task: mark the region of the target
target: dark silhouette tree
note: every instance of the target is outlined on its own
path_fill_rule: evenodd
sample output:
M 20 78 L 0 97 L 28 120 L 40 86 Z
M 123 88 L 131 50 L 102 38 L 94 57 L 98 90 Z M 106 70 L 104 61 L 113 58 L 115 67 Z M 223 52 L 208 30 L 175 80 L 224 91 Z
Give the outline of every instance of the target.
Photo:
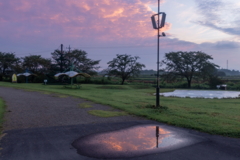
M 52 60 L 41 57 L 41 55 L 29 55 L 31 56 L 26 56 L 22 58 L 23 62 L 22 61 L 23 68 L 27 69 L 32 72 L 38 74 L 43 74 L 48 72 L 51 66 L 51 61 Z
M 60 50 L 56 50 L 52 53 L 53 63 L 53 68 L 59 72 L 67 71 L 68 69 L 71 65 L 73 63 L 75 67 L 75 69 L 85 73 L 87 73 L 91 75 L 97 74 L 96 69 L 97 71 L 100 67 L 98 65 L 100 61 L 101 60 L 93 60 L 88 58 L 87 52 L 80 50 L 76 49 L 69 52 L 63 52 L 63 55 Z
M 68 68 L 69 62 L 66 57 L 66 53 L 64 51 L 63 54 L 60 50 L 56 50 L 52 53 L 51 53 L 53 61 L 52 68 L 54 70 L 58 72 L 62 72 Z
M 14 71 L 15 66 L 19 65 L 20 61 L 20 58 L 17 58 L 14 53 L 4 53 L 0 52 L 0 70 L 2 75 L 6 75 L 6 71 L 9 70 Z
M 99 64 L 100 60 L 93 60 L 88 58 L 87 52 L 86 52 L 82 50 L 75 49 L 70 52 L 66 53 L 65 57 L 67 60 L 69 66 L 72 62 L 74 64 L 76 69 L 82 72 L 87 73 L 91 75 L 94 75 L 98 73 L 96 71 L 100 68 Z
M 125 80 L 126 80 L 132 77 L 138 76 L 140 72 L 145 66 L 145 65 L 138 62 L 136 61 L 140 58 L 138 56 L 134 56 L 134 57 L 130 55 L 125 54 L 121 55 L 117 54 L 117 57 L 107 63 L 109 65 L 108 68 L 108 74 L 111 75 L 118 77 L 119 77 L 122 79 L 121 84 L 123 85 Z
M 164 69 L 166 72 L 168 77 L 182 77 L 186 79 L 188 84 L 188 87 L 191 88 L 191 83 L 193 78 L 201 77 L 202 78 L 208 77 L 216 73 L 216 67 L 218 67 L 219 66 L 209 61 L 213 59 L 210 55 L 200 51 L 196 51 L 186 52 L 178 51 L 180 52 L 172 52 L 166 53 L 163 61 L 161 62 L 166 66 Z

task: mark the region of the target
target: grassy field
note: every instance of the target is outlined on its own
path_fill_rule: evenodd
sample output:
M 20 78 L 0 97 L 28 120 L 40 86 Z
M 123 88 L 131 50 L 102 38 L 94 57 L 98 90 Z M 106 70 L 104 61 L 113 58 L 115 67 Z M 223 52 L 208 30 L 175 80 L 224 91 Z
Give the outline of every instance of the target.
M 110 117 L 121 116 L 126 115 L 128 114 L 124 112 L 112 111 L 97 110 L 92 110 L 88 111 L 88 113 L 96 116 L 103 117 L 108 118 L 106 117 Z
M 240 138 L 240 99 L 203 99 L 197 98 L 193 99 L 189 98 L 179 98 L 161 97 L 160 102 L 163 107 L 162 109 L 156 108 L 154 107 L 155 101 L 155 96 L 152 95 L 155 93 L 155 89 L 148 85 L 91 85 L 83 84 L 80 89 L 65 88 L 60 85 L 25 84 L 13 84 L 4 82 L 0 82 L 0 87 L 3 86 L 19 88 L 27 90 L 36 90 L 46 94 L 53 92 L 61 94 L 79 97 L 95 102 L 111 106 L 122 110 L 129 114 L 132 114 L 145 117 L 151 119 L 173 125 L 183 127 L 194 129 L 208 133 Z M 171 91 L 174 89 L 161 89 L 161 92 Z
M 2 131 L 3 118 L 5 110 L 5 105 L 4 101 L 0 98 L 0 135 Z

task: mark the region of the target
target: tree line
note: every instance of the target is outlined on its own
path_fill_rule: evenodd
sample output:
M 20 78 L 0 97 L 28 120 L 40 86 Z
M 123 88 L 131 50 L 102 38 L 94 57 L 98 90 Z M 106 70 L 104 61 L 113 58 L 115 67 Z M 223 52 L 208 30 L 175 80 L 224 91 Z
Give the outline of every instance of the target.
M 63 53 L 59 50 L 55 50 L 55 51 L 51 53 L 52 58 L 45 58 L 40 55 L 31 55 L 23 57 L 18 57 L 13 53 L 8 53 L 0 52 L 0 80 L 4 77 L 12 75 L 14 73 L 20 73 L 25 72 L 26 68 L 30 73 L 33 73 L 39 75 L 39 76 L 49 74 L 53 75 L 60 72 L 67 71 L 67 70 L 72 62 L 73 62 L 77 69 L 82 71 L 91 75 L 97 74 L 96 70 L 101 67 L 99 65 L 100 60 L 93 60 L 87 57 L 88 56 L 86 52 L 82 50 L 77 50 L 77 49 L 70 52 L 63 52 Z
M 71 51 L 62 53 L 59 49 L 51 53 L 51 59 L 45 58 L 40 55 L 31 55 L 19 58 L 13 53 L 6 53 L 0 52 L 0 81 L 4 76 L 8 76 L 14 73 L 21 73 L 28 69 L 29 71 L 38 75 L 53 75 L 57 73 L 66 71 L 72 63 L 78 71 L 86 73 L 90 75 L 97 75 L 97 72 L 100 67 L 99 64 L 100 60 L 93 60 L 89 58 L 87 52 L 80 50 L 76 49 Z M 191 88 L 191 84 L 193 79 L 197 79 L 210 80 L 214 83 L 221 83 L 218 78 L 217 69 L 219 66 L 211 62 L 212 56 L 200 51 L 196 51 L 186 52 L 181 51 L 177 52 L 170 52 L 165 54 L 164 58 L 161 62 L 162 69 L 164 73 L 161 78 L 169 81 L 174 79 L 181 78 L 186 80 L 189 88 Z M 138 62 L 139 57 L 126 54 L 117 54 L 115 58 L 107 63 L 109 68 L 104 69 L 104 73 L 109 76 L 115 76 L 121 78 L 121 84 L 123 84 L 127 79 L 138 76 L 142 70 L 146 66 L 143 64 Z
M 80 50 L 76 49 L 68 52 L 63 52 L 59 50 L 55 50 L 55 51 L 51 53 L 51 58 L 45 58 L 40 55 L 31 55 L 19 58 L 13 53 L 6 53 L 0 52 L 0 81 L 4 77 L 8 77 L 10 81 L 10 76 L 14 73 L 20 73 L 25 72 L 26 69 L 31 73 L 38 75 L 38 77 L 49 75 L 54 76 L 56 73 L 68 71 L 70 65 L 74 64 L 76 70 L 80 72 L 86 73 L 90 75 L 97 75 L 97 72 L 100 67 L 99 64 L 100 60 L 93 60 L 89 58 L 87 52 Z M 121 84 L 124 84 L 125 80 L 138 75 L 142 69 L 146 66 L 136 61 L 140 58 L 138 56 L 134 56 L 123 54 L 124 55 L 119 55 L 111 61 L 108 62 L 108 69 L 104 69 L 109 72 L 107 74 L 110 76 L 117 76 L 122 79 Z

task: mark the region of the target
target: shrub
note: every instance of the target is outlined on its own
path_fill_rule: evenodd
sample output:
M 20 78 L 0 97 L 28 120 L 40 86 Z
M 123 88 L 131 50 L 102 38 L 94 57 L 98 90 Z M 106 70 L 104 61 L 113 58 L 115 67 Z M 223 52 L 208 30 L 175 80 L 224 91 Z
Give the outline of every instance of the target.
M 25 83 L 26 82 L 26 78 L 23 76 L 18 76 L 17 78 L 17 82 L 20 83 Z
M 11 77 L 9 76 L 3 76 L 2 79 L 2 81 L 7 82 L 11 82 Z
M 223 80 L 220 79 L 220 78 L 213 76 L 209 78 L 209 84 L 210 88 L 216 89 L 216 86 L 224 83 Z

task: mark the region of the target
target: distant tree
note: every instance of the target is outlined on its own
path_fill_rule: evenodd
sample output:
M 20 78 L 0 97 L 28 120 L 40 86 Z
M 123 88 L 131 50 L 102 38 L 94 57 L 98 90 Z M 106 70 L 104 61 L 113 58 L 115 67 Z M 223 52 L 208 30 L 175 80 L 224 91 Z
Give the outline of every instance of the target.
M 60 50 L 56 50 L 52 53 L 51 53 L 53 61 L 52 67 L 55 71 L 60 72 L 62 72 L 68 68 L 69 62 L 66 57 L 66 52 L 63 52 L 63 54 Z
M 14 71 L 14 67 L 18 65 L 20 63 L 20 59 L 16 57 L 14 53 L 6 53 L 0 52 L 0 70 L 2 75 L 5 75 L 7 70 L 11 70 Z
M 168 75 L 173 77 L 177 76 L 178 77 L 182 77 L 186 79 L 188 84 L 188 87 L 191 88 L 191 83 L 193 78 L 197 78 L 211 75 L 215 73 L 216 67 L 219 67 L 215 64 L 208 61 L 213 59 L 213 58 L 205 53 L 200 51 L 194 52 L 196 51 L 188 52 L 184 52 L 180 51 L 178 52 L 172 52 L 166 53 L 163 61 L 161 62 L 167 67 L 164 69 Z
M 157 71 L 151 70 L 142 70 L 140 73 L 140 75 L 153 75 L 157 73 Z
M 67 53 L 66 54 L 65 58 L 67 59 L 68 63 L 69 66 L 71 62 L 72 63 L 75 65 L 75 68 L 85 73 L 87 73 L 91 75 L 94 75 L 98 73 L 96 71 L 100 68 L 99 64 L 100 60 L 93 60 L 87 57 L 87 52 L 81 50 L 76 49 L 72 51 Z
M 123 85 L 125 80 L 126 80 L 132 77 L 138 76 L 140 72 L 145 66 L 145 65 L 138 62 L 136 61 L 140 58 L 137 56 L 133 57 L 130 55 L 125 54 L 121 55 L 117 54 L 117 57 L 107 63 L 109 66 L 108 65 L 109 75 L 111 75 L 116 76 L 121 78 L 122 80 L 121 84 Z
M 225 77 L 226 75 L 226 73 L 222 71 L 218 71 L 217 74 L 217 75 L 221 77 Z
M 213 76 L 209 77 L 208 83 L 210 87 L 211 88 L 216 89 L 216 86 L 219 85 L 223 84 L 225 82 L 223 80 L 216 76 Z
M 218 71 L 216 67 L 210 64 L 211 65 L 207 64 L 206 64 L 204 68 L 203 66 L 203 68 L 199 75 L 203 80 L 207 80 L 210 87 L 211 88 L 215 89 L 217 85 L 223 84 L 223 80 L 222 80 L 218 77 L 220 76 L 219 73 L 222 74 L 222 73 Z M 223 74 L 225 74 L 224 71 Z
M 228 69 L 221 69 L 217 70 L 220 72 L 224 72 L 226 75 L 227 76 L 236 76 L 240 75 L 240 72 L 236 70 L 232 70 L 232 71 Z
M 56 50 L 52 53 L 53 64 L 53 68 L 59 72 L 67 71 L 72 62 L 75 66 L 75 70 L 76 69 L 85 73 L 87 73 L 91 75 L 97 74 L 96 69 L 97 71 L 100 67 L 98 65 L 100 61 L 101 60 L 94 60 L 87 58 L 87 54 L 85 51 L 76 49 L 69 52 L 63 52 L 63 55 L 60 50 Z
M 49 68 L 50 70 L 51 65 L 51 61 L 52 60 L 41 57 L 41 55 L 31 55 L 29 56 L 24 56 L 26 57 L 22 58 L 23 62 L 22 64 L 24 68 L 26 68 L 30 71 L 34 73 L 37 73 L 42 74 L 48 72 Z
M 218 77 L 218 71 L 216 67 L 217 67 L 217 65 L 215 66 L 211 64 L 213 63 L 206 63 L 204 64 L 203 64 L 201 69 L 196 73 L 196 77 L 199 78 L 200 76 L 202 80 L 209 80 L 209 78 L 214 77 Z

